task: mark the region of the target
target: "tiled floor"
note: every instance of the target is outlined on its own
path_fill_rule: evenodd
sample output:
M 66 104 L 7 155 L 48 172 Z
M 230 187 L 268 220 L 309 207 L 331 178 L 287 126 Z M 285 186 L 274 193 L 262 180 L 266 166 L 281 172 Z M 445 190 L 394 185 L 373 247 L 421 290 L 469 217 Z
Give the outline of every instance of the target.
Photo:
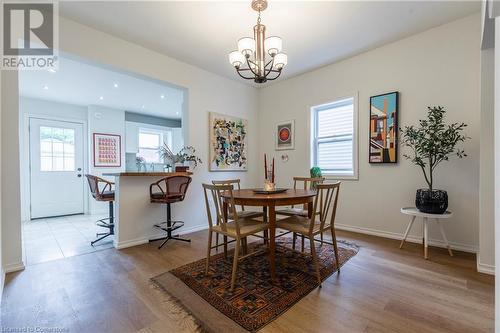
M 101 241 L 94 246 L 90 246 L 90 242 L 95 239 L 97 232 L 105 232 L 106 230 L 95 225 L 95 221 L 106 216 L 76 215 L 72 216 L 35 220 L 23 222 L 23 233 L 24 259 L 25 265 L 31 265 L 72 256 L 93 252 L 112 247 L 113 235 Z

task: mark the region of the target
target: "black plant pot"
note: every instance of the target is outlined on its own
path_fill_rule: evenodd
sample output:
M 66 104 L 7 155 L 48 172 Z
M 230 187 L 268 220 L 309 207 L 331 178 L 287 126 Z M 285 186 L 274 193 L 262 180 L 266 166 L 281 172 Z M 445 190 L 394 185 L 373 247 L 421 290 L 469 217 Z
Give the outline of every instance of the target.
M 442 190 L 417 189 L 415 203 L 418 210 L 424 213 L 439 214 L 443 214 L 446 210 L 448 206 L 448 199 L 447 192 Z

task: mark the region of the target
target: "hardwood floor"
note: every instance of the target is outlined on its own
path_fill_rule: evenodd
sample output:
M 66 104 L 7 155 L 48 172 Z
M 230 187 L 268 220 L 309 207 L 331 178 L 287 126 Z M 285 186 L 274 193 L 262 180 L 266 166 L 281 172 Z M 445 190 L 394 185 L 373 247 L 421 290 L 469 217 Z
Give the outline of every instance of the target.
M 474 255 L 455 251 L 455 257 L 449 257 L 446 249 L 430 248 L 430 260 L 426 261 L 422 258 L 422 249 L 420 245 L 408 243 L 402 251 L 398 249 L 399 241 L 339 231 L 338 238 L 353 241 L 361 247 L 359 253 L 342 267 L 340 275 L 335 274 L 323 283 L 322 289 L 316 289 L 276 320 L 262 329 L 262 332 L 350 332 L 390 333 L 399 332 L 492 332 L 494 325 L 494 277 L 475 272 L 476 263 Z M 193 321 L 172 305 L 164 295 L 150 285 L 149 278 L 186 263 L 205 256 L 207 232 L 198 232 L 189 235 L 193 243 L 172 242 L 159 251 L 154 245 L 148 244 L 118 251 L 111 249 L 29 266 L 23 271 L 7 275 L 1 309 L 1 326 L 5 328 L 24 327 L 58 328 L 71 332 L 189 332 L 196 330 Z

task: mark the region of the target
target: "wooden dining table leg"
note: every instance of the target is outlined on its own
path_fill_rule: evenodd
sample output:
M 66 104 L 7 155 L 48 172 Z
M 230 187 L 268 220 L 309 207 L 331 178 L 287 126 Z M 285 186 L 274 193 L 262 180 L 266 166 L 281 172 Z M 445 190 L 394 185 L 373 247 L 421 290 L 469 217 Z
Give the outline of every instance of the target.
M 270 266 L 271 278 L 273 281 L 276 277 L 275 254 L 275 241 L 276 223 L 276 219 L 275 206 L 271 205 L 269 207 L 269 262 Z
M 263 219 L 264 223 L 268 223 L 267 208 L 267 206 L 263 206 Z M 269 236 L 268 230 L 264 230 L 264 244 L 267 245 Z
M 228 217 L 228 206 L 227 202 L 224 201 L 223 206 L 223 215 L 224 221 L 227 221 Z M 227 244 L 228 240 L 227 236 L 224 235 L 223 237 L 224 247 L 224 255 L 225 259 L 227 259 L 228 251 Z

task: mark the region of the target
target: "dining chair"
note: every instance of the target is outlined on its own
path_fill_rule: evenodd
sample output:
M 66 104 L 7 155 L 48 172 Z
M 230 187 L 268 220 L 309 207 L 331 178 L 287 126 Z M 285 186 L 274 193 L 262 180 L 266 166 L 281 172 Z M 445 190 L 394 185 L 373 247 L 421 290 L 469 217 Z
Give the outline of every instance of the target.
M 299 215 L 295 215 L 276 221 L 276 227 L 282 229 L 298 234 L 302 235 L 309 239 L 311 254 L 312 255 L 318 281 L 321 288 L 321 279 L 318 259 L 315 246 L 315 241 L 333 245 L 336 263 L 338 272 L 340 272 L 339 260 L 337 244 L 334 225 L 340 187 L 340 182 L 329 184 L 320 184 L 316 185 L 317 193 L 314 200 L 313 207 L 313 213 L 311 217 L 306 217 Z M 329 230 L 330 230 L 332 235 L 332 243 L 319 239 L 314 239 L 315 236 Z M 326 220 L 329 215 L 331 216 L 329 221 Z M 321 215 L 316 213 L 321 210 Z
M 264 213 L 263 212 L 253 211 L 246 211 L 244 205 L 241 205 L 241 210 L 237 211 L 238 215 L 238 217 L 242 218 L 245 217 L 253 218 L 258 217 L 263 217 Z M 229 179 L 227 180 L 213 180 L 212 183 L 214 185 L 233 185 L 233 189 L 241 190 L 240 181 L 240 179 Z M 231 212 L 229 212 L 229 218 L 232 219 Z
M 293 177 L 294 186 L 293 187 L 294 190 L 299 189 L 303 189 L 305 190 L 310 189 L 315 189 L 317 184 L 320 184 L 324 182 L 324 177 L 317 177 L 313 178 L 309 177 Z M 308 209 L 306 204 L 301 207 L 294 207 L 293 205 L 289 208 L 287 208 L 276 210 L 276 215 L 293 216 L 297 215 L 304 217 L 308 217 Z M 297 236 L 296 233 L 293 233 L 293 249 L 295 249 L 295 245 Z M 301 243 L 301 247 L 302 253 L 304 250 L 304 236 L 302 236 Z M 323 235 L 321 232 L 320 237 L 323 241 Z M 321 211 L 320 211 L 315 214 L 321 215 Z M 322 198 L 319 199 L 322 201 Z
M 238 261 L 261 252 L 262 250 L 250 253 L 240 256 L 240 248 L 244 243 L 246 237 L 268 230 L 268 224 L 248 217 L 239 217 L 234 203 L 233 190 L 233 185 L 220 185 L 202 184 L 204 190 L 204 194 L 209 227 L 209 232 L 207 254 L 205 274 L 208 274 L 210 262 L 211 249 L 218 247 L 218 245 L 212 246 L 212 234 L 214 233 L 223 235 L 234 239 L 235 243 L 231 281 L 231 292 L 234 288 L 238 264 Z M 224 192 L 230 193 L 226 203 L 233 219 L 228 218 L 229 214 L 224 214 L 224 204 L 222 196 Z M 215 221 L 212 216 L 212 209 L 209 198 L 213 203 L 215 214 Z
M 241 210 L 237 211 L 238 217 L 241 218 L 254 218 L 261 217 L 263 218 L 263 222 L 267 222 L 267 210 L 266 212 L 267 207 L 264 207 L 264 212 L 252 211 L 246 211 L 244 205 L 240 205 Z M 241 190 L 240 179 L 229 179 L 227 180 L 213 180 L 211 184 L 218 185 L 232 185 L 234 189 Z M 264 233 L 264 244 L 266 244 L 268 237 L 267 229 Z M 216 240 L 216 245 L 220 244 L 219 243 L 219 236 L 217 233 Z M 228 218 L 233 219 L 231 211 L 228 214 Z M 246 243 L 246 238 L 245 241 Z

